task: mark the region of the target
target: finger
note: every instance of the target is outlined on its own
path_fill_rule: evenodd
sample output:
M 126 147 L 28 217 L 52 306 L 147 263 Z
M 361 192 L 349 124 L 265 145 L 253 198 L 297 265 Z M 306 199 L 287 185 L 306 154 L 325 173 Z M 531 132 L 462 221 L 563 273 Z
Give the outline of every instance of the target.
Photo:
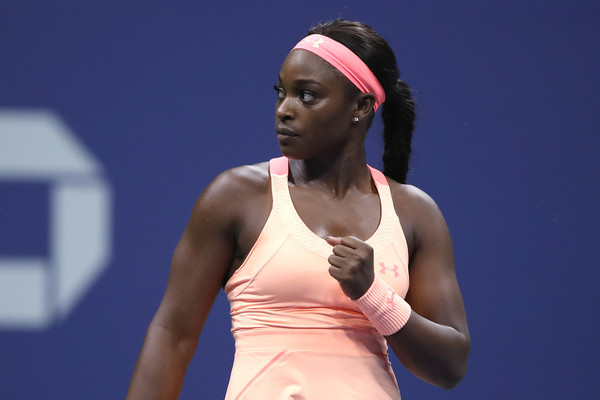
M 349 247 L 342 245 L 337 245 L 332 248 L 332 253 L 338 256 L 343 257 L 348 257 L 352 256 L 355 252 L 355 250 Z
M 352 236 L 345 236 L 340 238 L 341 244 L 345 246 L 349 247 L 353 249 L 357 249 L 366 244 L 367 243 L 363 241 L 356 237 Z
M 330 265 L 328 271 L 330 275 L 331 276 L 338 281 L 341 281 L 345 276 L 343 270 L 333 265 Z
M 346 262 L 344 257 L 341 257 L 333 254 L 328 257 L 328 261 L 330 265 L 338 269 L 342 268 L 345 264 Z
M 363 258 L 370 258 L 373 254 L 373 250 L 372 246 L 368 243 L 357 238 L 353 236 L 347 236 L 342 238 L 342 242 L 341 245 L 346 247 L 352 249 L 353 254 L 358 255 Z
M 351 249 L 358 249 L 362 247 L 370 247 L 369 244 L 353 236 L 338 237 L 328 236 L 326 240 L 329 244 L 335 248 L 341 248 L 343 247 Z
M 335 246 L 341 244 L 341 238 L 332 236 L 328 236 L 326 239 L 327 243 L 331 245 L 331 246 Z

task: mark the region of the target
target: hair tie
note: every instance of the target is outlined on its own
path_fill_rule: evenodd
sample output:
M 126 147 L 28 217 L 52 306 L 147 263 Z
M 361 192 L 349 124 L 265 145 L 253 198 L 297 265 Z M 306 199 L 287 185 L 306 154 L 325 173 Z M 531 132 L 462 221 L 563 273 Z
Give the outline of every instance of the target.
M 366 64 L 352 51 L 342 44 L 326 36 L 317 34 L 308 35 L 296 45 L 292 50 L 301 49 L 309 51 L 317 55 L 326 61 L 348 78 L 362 93 L 372 93 L 375 97 L 374 111 L 385 101 L 385 93 L 381 85 L 375 76 Z

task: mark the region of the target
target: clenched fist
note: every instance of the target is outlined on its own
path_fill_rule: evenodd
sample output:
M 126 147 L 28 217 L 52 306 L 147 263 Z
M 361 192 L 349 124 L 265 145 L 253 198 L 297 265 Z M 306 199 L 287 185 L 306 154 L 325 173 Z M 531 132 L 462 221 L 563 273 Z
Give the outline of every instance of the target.
M 374 261 L 373 248 L 365 242 L 353 236 L 335 237 L 330 236 L 326 240 L 333 247 L 332 252 L 328 259 L 330 264 L 329 271 L 330 275 L 338 281 L 342 290 L 350 299 L 354 300 L 360 298 L 370 287 L 374 279 Z

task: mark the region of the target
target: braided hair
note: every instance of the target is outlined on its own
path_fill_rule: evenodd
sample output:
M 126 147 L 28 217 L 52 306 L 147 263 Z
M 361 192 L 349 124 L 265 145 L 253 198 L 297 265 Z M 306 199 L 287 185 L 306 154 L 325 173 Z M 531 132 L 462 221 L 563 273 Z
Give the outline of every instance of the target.
M 401 183 L 406 183 L 406 178 L 409 168 L 409 161 L 411 153 L 411 143 L 415 117 L 415 104 L 408 86 L 404 81 L 400 80 L 395 56 L 389 44 L 370 27 L 362 23 L 339 19 L 332 21 L 318 24 L 310 29 L 308 34 L 320 34 L 331 38 L 341 43 L 356 54 L 370 69 L 379 81 L 385 91 L 386 99 L 382 106 L 381 114 L 383 122 L 384 152 L 382 158 L 386 175 Z

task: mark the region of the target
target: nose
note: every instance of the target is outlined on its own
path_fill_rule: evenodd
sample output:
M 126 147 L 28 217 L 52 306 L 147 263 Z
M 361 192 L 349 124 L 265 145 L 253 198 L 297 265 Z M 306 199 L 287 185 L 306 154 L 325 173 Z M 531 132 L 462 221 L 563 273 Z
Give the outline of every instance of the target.
M 291 103 L 291 99 L 287 97 L 283 97 L 285 98 L 278 100 L 276 107 L 275 115 L 277 119 L 281 121 L 285 121 L 293 118 L 293 107 Z

